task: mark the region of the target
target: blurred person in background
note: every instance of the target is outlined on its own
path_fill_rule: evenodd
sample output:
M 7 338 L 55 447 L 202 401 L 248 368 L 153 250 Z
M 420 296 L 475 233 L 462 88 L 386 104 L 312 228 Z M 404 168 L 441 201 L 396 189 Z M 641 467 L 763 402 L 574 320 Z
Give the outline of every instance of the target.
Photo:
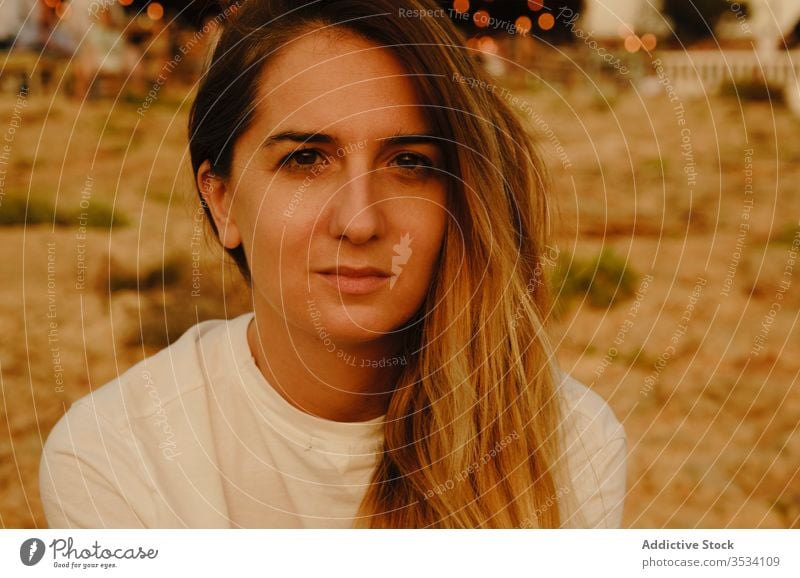
M 15 90 L 29 90 L 32 83 L 37 92 L 50 82 L 53 72 L 46 58 L 40 58 L 44 45 L 51 39 L 51 47 L 62 38 L 51 38 L 50 11 L 41 0 L 3 0 L 0 4 L 0 50 L 10 51 L 3 65 L 3 88 L 10 91 L 12 83 Z
M 124 36 L 119 29 L 125 18 L 121 7 L 115 3 L 99 3 L 95 0 L 71 0 L 58 25 L 68 36 L 74 51 L 71 62 L 74 86 L 71 95 L 80 101 L 91 97 L 99 91 L 94 86 L 104 79 L 114 79 L 121 83 L 130 73 L 135 65 L 137 55 L 129 49 Z

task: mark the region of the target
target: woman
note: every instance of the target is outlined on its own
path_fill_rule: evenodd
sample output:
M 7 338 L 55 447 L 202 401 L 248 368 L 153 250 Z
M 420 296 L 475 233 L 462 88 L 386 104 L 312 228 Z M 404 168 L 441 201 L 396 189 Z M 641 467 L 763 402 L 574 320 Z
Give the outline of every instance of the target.
M 42 494 L 49 523 L 58 526 L 477 528 L 619 526 L 625 485 L 625 433 L 602 398 L 556 370 L 543 325 L 550 302 L 541 276 L 548 218 L 541 162 L 512 110 L 490 88 L 447 16 L 407 17 L 436 7 L 431 1 L 349 0 L 304 3 L 248 0 L 224 29 L 198 91 L 190 117 L 190 150 L 199 193 L 213 230 L 252 288 L 254 312 L 231 320 L 201 322 L 171 346 L 75 404 L 49 437 L 42 463 Z

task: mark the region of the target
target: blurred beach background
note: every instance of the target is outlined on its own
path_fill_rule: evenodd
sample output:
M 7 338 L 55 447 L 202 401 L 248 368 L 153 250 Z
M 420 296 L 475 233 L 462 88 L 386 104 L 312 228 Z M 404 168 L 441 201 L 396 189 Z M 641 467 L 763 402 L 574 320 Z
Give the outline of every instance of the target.
M 800 337 L 797 330 L 800 307 L 800 148 L 799 67 L 800 1 L 593 2 L 592 1 L 465 2 L 441 2 L 444 13 L 461 27 L 473 52 L 540 144 L 552 180 L 553 238 L 547 249 L 547 278 L 557 298 L 551 317 L 560 366 L 604 397 L 626 427 L 630 451 L 624 526 L 642 528 L 800 528 Z M 249 309 L 247 289 L 206 228 L 192 181 L 187 145 L 187 112 L 210 45 L 238 4 L 116 0 L 4 0 L 0 7 L 0 290 L 0 527 L 45 528 L 37 482 L 42 443 L 71 403 L 167 345 L 198 320 L 235 316 Z

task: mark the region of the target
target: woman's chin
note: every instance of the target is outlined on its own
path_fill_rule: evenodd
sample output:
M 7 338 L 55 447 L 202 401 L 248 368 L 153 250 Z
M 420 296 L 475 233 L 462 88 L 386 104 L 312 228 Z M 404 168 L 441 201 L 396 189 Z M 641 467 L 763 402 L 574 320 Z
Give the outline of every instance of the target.
M 375 341 L 390 336 L 394 333 L 394 329 L 402 324 L 386 317 L 386 308 L 376 311 L 374 306 L 344 306 L 340 304 L 325 310 L 318 310 L 318 314 L 311 316 L 311 330 L 321 338 L 327 337 L 335 343 L 343 345 L 350 344 L 361 344 Z

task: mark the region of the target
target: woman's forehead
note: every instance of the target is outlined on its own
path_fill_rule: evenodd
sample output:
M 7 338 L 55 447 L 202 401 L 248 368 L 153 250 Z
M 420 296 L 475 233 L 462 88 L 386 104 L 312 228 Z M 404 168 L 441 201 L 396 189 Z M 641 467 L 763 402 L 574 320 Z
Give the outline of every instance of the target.
M 314 33 L 288 45 L 265 67 L 259 88 L 257 108 L 257 124 L 271 131 L 300 125 L 318 130 L 324 127 L 359 126 L 378 133 L 395 132 L 399 124 L 407 131 L 425 132 L 427 126 L 424 113 L 413 78 L 392 51 L 351 34 L 343 38 L 326 33 Z

